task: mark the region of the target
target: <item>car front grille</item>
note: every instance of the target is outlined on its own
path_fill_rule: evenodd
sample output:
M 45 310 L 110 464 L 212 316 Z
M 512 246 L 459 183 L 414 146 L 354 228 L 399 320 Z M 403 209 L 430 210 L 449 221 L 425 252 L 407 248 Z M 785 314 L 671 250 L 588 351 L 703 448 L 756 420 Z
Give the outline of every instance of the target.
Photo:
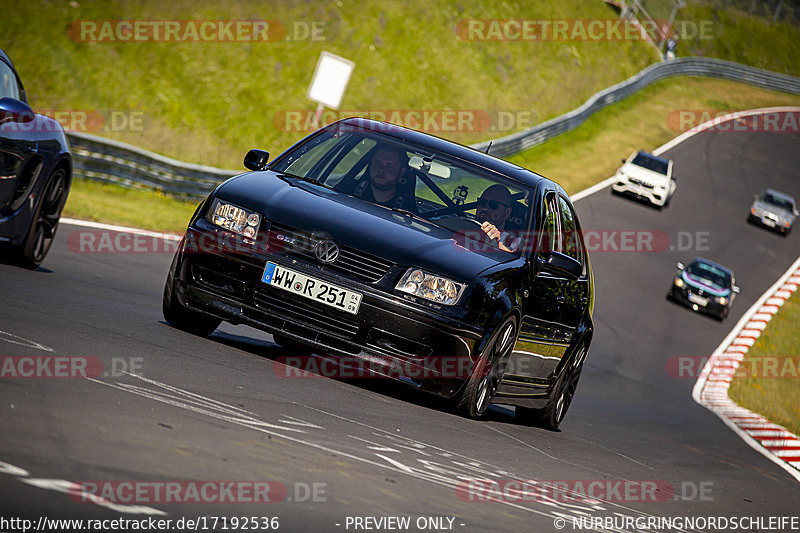
M 629 178 L 630 182 L 643 187 L 647 189 L 652 189 L 655 187 L 651 184 L 635 178 Z
M 340 253 L 338 259 L 333 263 L 327 264 L 326 268 L 355 279 L 368 282 L 378 282 L 393 267 L 394 263 L 373 255 L 367 254 L 356 249 L 340 246 Z M 271 246 L 276 246 L 291 255 L 298 255 L 318 262 L 313 249 L 321 239 L 315 236 L 282 225 L 272 224 L 270 228 L 269 242 Z
M 358 323 L 345 314 L 309 304 L 302 301 L 277 289 L 265 286 L 258 289 L 254 294 L 254 302 L 256 307 L 268 314 L 272 323 L 281 320 L 285 322 L 281 329 L 292 330 L 293 325 L 313 331 L 351 340 L 357 335 L 359 327 Z

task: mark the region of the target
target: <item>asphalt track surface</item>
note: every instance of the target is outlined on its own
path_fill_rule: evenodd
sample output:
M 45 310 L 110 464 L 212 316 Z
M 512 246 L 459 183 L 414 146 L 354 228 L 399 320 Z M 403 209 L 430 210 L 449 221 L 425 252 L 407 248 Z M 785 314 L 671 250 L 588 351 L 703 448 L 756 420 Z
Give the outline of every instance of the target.
M 69 234 L 86 229 L 63 224 L 45 265 L 35 272 L 0 264 L 0 356 L 90 356 L 102 359 L 106 369 L 137 363 L 140 377 L 115 372 L 95 379 L 0 379 L 0 517 L 142 518 L 150 515 L 74 501 L 64 490 L 66 481 L 200 481 L 209 480 L 278 481 L 288 489 L 287 497 L 276 503 L 139 503 L 157 518 L 258 516 L 278 517 L 282 531 L 355 531 L 351 517 L 410 516 L 412 532 L 419 517 L 450 517 L 455 531 L 555 531 L 554 518 L 580 516 L 797 516 L 800 484 L 737 437 L 715 415 L 692 401 L 693 378 L 674 378 L 666 368 L 670 357 L 709 355 L 747 309 L 800 254 L 800 233 L 784 238 L 745 222 L 752 195 L 769 185 L 800 198 L 799 136 L 795 133 L 712 132 L 698 134 L 665 154 L 674 160 L 679 186 L 670 207 L 660 211 L 603 190 L 576 203 L 584 231 L 661 230 L 671 239 L 665 250 L 654 252 L 593 251 L 591 255 L 596 281 L 595 336 L 578 392 L 560 432 L 518 425 L 509 408 L 493 405 L 488 420 L 473 421 L 454 414 L 445 403 L 397 384 L 376 380 L 282 378 L 276 358 L 293 353 L 276 346 L 268 335 L 243 326 L 224 325 L 207 340 L 166 326 L 161 315 L 161 295 L 171 253 L 78 253 L 66 246 Z M 601 502 L 538 501 L 466 502 L 455 492 L 459 480 L 486 478 L 528 480 L 650 480 L 669 484 L 676 494 L 660 493 L 656 502 L 618 495 Z M 723 324 L 664 299 L 678 260 L 687 261 L 698 254 L 732 267 L 742 291 Z M 317 497 L 306 494 L 317 483 Z

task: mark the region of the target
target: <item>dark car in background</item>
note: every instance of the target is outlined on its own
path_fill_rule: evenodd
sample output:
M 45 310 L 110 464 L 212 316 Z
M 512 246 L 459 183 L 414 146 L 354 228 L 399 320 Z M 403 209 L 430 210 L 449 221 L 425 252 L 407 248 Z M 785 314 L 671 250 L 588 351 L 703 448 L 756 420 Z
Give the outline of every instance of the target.
M 520 418 L 551 428 L 559 426 L 574 394 L 592 338 L 593 281 L 591 266 L 575 211 L 564 189 L 554 182 L 525 169 L 467 147 L 401 127 L 364 119 L 345 119 L 318 130 L 268 164 L 268 153 L 253 149 L 244 160 L 250 172 L 231 178 L 216 188 L 196 210 L 169 270 L 163 301 L 164 318 L 173 326 L 206 336 L 223 321 L 249 325 L 273 334 L 278 343 L 304 346 L 330 356 L 368 361 L 372 372 L 400 380 L 416 388 L 455 400 L 462 413 L 479 418 L 492 402 L 514 405 Z M 393 202 L 379 202 L 378 175 L 394 164 L 400 176 Z M 491 237 L 484 228 L 490 214 L 501 234 Z M 396 375 L 397 367 L 412 371 Z M 380 158 L 393 153 L 388 163 Z
M 713 316 L 719 320 L 724 320 L 728 315 L 733 302 L 740 289 L 736 286 L 734 274 L 730 269 L 712 261 L 698 257 L 686 265 L 680 262 L 676 265 L 680 273 L 674 277 L 667 298 L 689 307 L 693 310 Z
M 767 189 L 763 194 L 755 196 L 748 215 L 748 221 L 765 227 L 778 232 L 785 236 L 789 234 L 793 226 L 795 219 L 798 215 L 797 205 L 793 197 L 787 194 L 771 189 Z
M 24 87 L 9 57 L 0 49 L 0 245 L 3 258 L 16 262 L 30 268 L 38 267 L 47 255 L 54 238 L 71 183 L 72 165 L 68 142 L 61 125 L 50 117 L 35 113 L 28 104 Z

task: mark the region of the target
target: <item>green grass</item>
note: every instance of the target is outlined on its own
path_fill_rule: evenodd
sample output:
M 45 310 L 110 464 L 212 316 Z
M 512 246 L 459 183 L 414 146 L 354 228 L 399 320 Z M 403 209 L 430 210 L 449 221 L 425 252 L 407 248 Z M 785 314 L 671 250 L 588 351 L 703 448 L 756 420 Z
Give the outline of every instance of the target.
M 800 354 L 798 350 L 800 343 L 800 330 L 797 326 L 800 321 L 800 292 L 795 292 L 772 318 L 765 330 L 746 354 L 739 371 L 732 381 L 728 396 L 740 405 L 756 412 L 800 435 Z M 774 371 L 770 363 L 776 365 Z
M 683 110 L 731 111 L 782 105 L 800 105 L 800 96 L 774 92 L 732 82 L 702 78 L 680 78 L 664 80 L 634 95 L 595 114 L 579 128 L 509 158 L 513 162 L 558 181 L 571 195 L 610 176 L 620 165 L 620 160 L 638 149 L 652 150 L 681 133 L 679 113 Z M 680 168 L 676 168 L 676 174 L 680 176 Z
M 653 149 L 679 134 L 669 116 L 676 110 L 734 110 L 781 105 L 800 105 L 800 96 L 781 94 L 722 80 L 682 78 L 666 80 L 602 111 L 591 118 L 581 127 L 513 157 L 511 161 L 541 173 L 558 181 L 571 194 L 610 176 L 620 164 L 620 159 L 636 149 Z M 67 216 L 104 222 L 131 225 L 147 229 L 180 232 L 184 230 L 196 204 L 177 200 L 163 194 L 141 189 L 133 190 L 86 180 L 75 180 L 65 211 Z
M 156 231 L 182 233 L 199 202 L 189 202 L 180 200 L 149 189 L 131 189 L 86 179 L 74 179 L 62 216 L 86 220 L 130 226 Z
M 286 111 L 313 111 L 317 105 L 305 97 L 320 51 L 327 50 L 357 63 L 341 108 L 345 110 L 487 110 L 530 111 L 530 126 L 577 107 L 595 92 L 625 79 L 659 59 L 653 48 L 643 42 L 470 41 L 457 38 L 456 27 L 463 18 L 522 19 L 616 18 L 614 10 L 598 0 L 539 0 L 535 2 L 488 0 L 477 5 L 449 0 L 431 0 L 409 4 L 390 0 L 359 2 L 243 1 L 225 4 L 185 0 L 128 2 L 54 2 L 31 0 L 24 9 L 5 9 L 0 20 L 3 47 L 15 62 L 35 109 L 143 113 L 143 128 L 98 133 L 182 160 L 236 169 L 247 150 L 256 146 L 277 154 L 303 136 L 303 132 L 285 131 L 281 118 Z M 321 23 L 325 41 L 235 42 L 85 42 L 68 37 L 69 22 L 88 20 L 237 20 L 276 19 L 293 28 L 293 21 Z M 496 135 L 484 131 L 447 134 L 459 142 L 477 142 Z
M 677 28 L 682 20 L 696 23 L 699 31 L 701 21 L 711 30 L 702 34 L 687 27 L 687 34 L 693 37 L 679 41 L 678 56 L 695 55 L 711 57 L 729 60 L 773 71 L 789 74 L 796 76 L 800 75 L 800 30 L 794 20 L 785 16 L 775 24 L 770 17 L 763 15 L 756 9 L 751 16 L 742 3 L 740 9 L 725 6 L 724 2 L 694 1 L 687 2 L 687 7 L 679 11 Z M 792 9 L 787 1 L 784 13 Z

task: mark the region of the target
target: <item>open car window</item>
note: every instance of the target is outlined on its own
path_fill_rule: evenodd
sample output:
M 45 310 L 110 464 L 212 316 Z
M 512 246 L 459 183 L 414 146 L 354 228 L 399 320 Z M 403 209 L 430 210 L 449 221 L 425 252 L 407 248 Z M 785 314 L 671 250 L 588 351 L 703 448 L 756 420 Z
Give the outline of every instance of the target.
M 510 179 L 442 153 L 434 153 L 428 148 L 400 142 L 393 137 L 377 132 L 361 130 L 343 125 L 323 132 L 283 156 L 272 165 L 271 170 L 306 179 L 355 197 L 370 200 L 375 196 L 369 194 L 371 160 L 379 150 L 389 150 L 402 155 L 402 172 L 397 187 L 398 194 L 410 200 L 399 207 L 433 223 L 459 233 L 470 235 L 481 231 L 479 204 L 490 205 L 483 195 L 487 189 L 502 187 L 507 193 L 502 193 L 503 230 L 509 243 L 515 241 L 514 233 L 523 234 L 529 227 L 532 191 Z

